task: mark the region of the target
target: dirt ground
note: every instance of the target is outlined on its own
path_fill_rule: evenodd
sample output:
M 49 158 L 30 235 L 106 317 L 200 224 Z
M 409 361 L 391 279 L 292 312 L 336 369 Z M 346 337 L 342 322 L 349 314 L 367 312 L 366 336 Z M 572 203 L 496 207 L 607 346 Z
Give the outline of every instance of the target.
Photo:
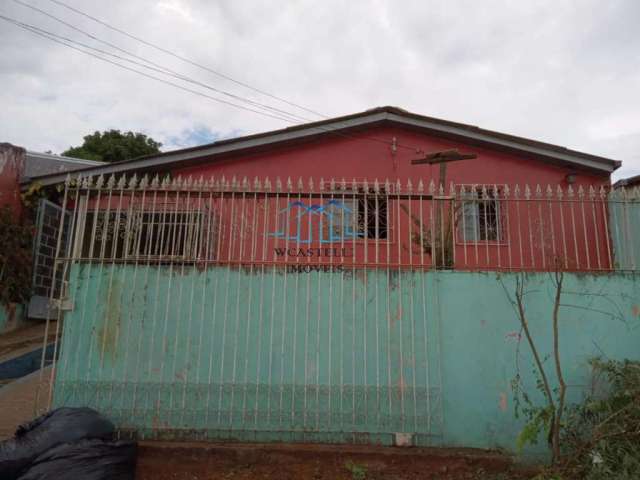
M 45 329 L 45 322 L 39 322 L 24 328 L 0 335 L 0 361 L 2 361 L 19 356 L 34 349 L 42 347 Z M 49 328 L 48 342 L 54 341 L 56 329 L 56 322 L 51 320 Z
M 50 367 L 46 367 L 43 373 L 43 380 L 40 384 L 40 370 L 19 379 L 13 379 L 2 381 L 0 388 L 0 440 L 13 436 L 15 430 L 18 425 L 34 418 L 35 414 L 35 402 L 38 391 L 38 385 L 40 385 L 39 396 L 40 409 L 44 408 L 49 394 L 49 387 Z M 5 361 L 41 347 L 43 343 L 45 324 L 39 322 L 24 328 L 0 335 L 0 361 Z M 55 339 L 56 322 L 51 322 L 49 329 L 49 343 Z
M 515 469 L 508 458 L 491 453 L 461 450 L 425 449 L 402 449 L 378 447 L 295 445 L 219 445 L 203 444 L 181 445 L 150 442 L 140 444 L 136 479 L 141 480 L 290 480 L 424 480 L 428 479 L 449 480 L 475 479 L 480 480 L 510 480 L 531 478 L 534 473 Z
M 49 391 L 49 380 L 51 371 L 50 367 L 46 367 L 43 373 L 43 380 L 40 384 L 40 371 L 34 372 L 26 376 L 0 388 L 0 441 L 13 436 L 18 425 L 31 420 L 36 416 L 35 411 L 36 396 L 39 395 L 39 411 L 43 412 L 48 399 Z M 40 389 L 38 394 L 38 385 L 40 385 Z
M 515 469 L 508 458 L 495 453 L 472 450 L 410 449 L 358 446 L 304 445 L 257 445 L 143 442 L 139 447 L 137 480 L 372 480 L 464 480 L 519 480 L 531 478 L 533 473 Z M 35 394 L 40 376 L 40 372 L 35 372 L 0 389 L 0 439 L 11 437 L 17 425 L 33 418 Z M 11 358 L 42 345 L 44 324 L 0 336 L 0 359 Z M 40 397 L 47 399 L 49 370 L 46 368 Z M 51 336 L 56 332 L 53 324 Z

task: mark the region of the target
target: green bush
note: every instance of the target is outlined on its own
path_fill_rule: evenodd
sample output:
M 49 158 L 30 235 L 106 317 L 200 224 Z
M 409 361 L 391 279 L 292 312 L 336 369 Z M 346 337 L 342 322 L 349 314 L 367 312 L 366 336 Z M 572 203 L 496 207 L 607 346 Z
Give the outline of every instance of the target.
M 32 260 L 33 230 L 31 226 L 20 223 L 8 206 L 2 206 L 0 210 L 0 304 L 7 305 L 12 302 L 23 303 L 29 300 L 32 276 Z
M 638 479 L 640 474 L 640 362 L 626 361 L 607 361 L 593 360 L 592 364 L 595 372 L 605 380 L 606 388 L 604 392 L 594 392 L 583 402 L 569 409 L 564 430 L 564 446 L 567 468 L 578 478 L 589 480 L 625 480 Z

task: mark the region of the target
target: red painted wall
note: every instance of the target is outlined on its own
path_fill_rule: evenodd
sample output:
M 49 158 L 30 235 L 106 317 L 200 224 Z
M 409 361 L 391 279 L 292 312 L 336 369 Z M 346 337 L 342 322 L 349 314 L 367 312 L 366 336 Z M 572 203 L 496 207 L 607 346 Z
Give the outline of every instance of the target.
M 393 181 L 399 178 L 403 183 L 409 178 L 416 184 L 421 177 L 426 184 L 433 178 L 437 182 L 439 167 L 426 165 L 412 166 L 410 160 L 419 156 L 414 150 L 399 147 L 394 156 L 390 146 L 374 141 L 353 138 L 335 137 L 317 141 L 239 157 L 223 161 L 216 160 L 210 164 L 174 170 L 173 174 L 216 176 L 224 175 L 229 178 L 235 175 L 239 179 L 246 175 L 249 179 L 268 176 L 273 179 L 278 176 L 285 180 L 288 176 L 295 180 L 299 177 L 330 180 L 330 178 L 383 179 L 388 178 Z M 420 148 L 426 152 L 457 148 L 464 152 L 472 152 L 478 155 L 477 159 L 448 164 L 447 181 L 458 183 L 505 183 L 565 185 L 565 175 L 575 169 L 561 167 L 511 154 L 464 144 L 398 128 L 381 127 L 367 131 L 366 136 L 391 142 L 394 136 L 399 144 Z M 609 177 L 579 172 L 576 184 L 609 184 Z
M 611 267 L 611 256 L 606 223 L 606 204 L 600 200 L 589 203 L 550 203 L 544 200 L 528 202 L 502 203 L 503 227 L 507 231 L 502 241 L 462 241 L 458 232 L 454 255 L 456 268 L 508 268 L 538 270 L 550 270 L 558 261 L 563 268 L 579 270 L 605 270 Z M 416 151 L 399 146 L 394 154 L 390 145 L 363 139 L 336 137 L 307 143 L 176 170 L 173 175 L 236 178 L 240 181 L 245 175 L 249 180 L 280 177 L 284 183 L 289 176 L 296 185 L 298 178 L 302 178 L 306 186 L 309 178 L 313 178 L 317 188 L 320 179 L 377 180 L 389 179 L 392 183 L 399 179 L 404 189 L 409 178 L 415 187 L 421 179 L 427 188 L 431 180 L 438 182 L 439 166 L 411 165 L 410 160 L 419 156 Z M 457 148 L 462 152 L 476 152 L 478 159 L 450 163 L 447 168 L 446 184 L 508 184 L 512 189 L 517 183 L 523 189 L 527 183 L 534 193 L 538 183 L 544 193 L 547 186 L 567 188 L 566 177 L 567 173 L 578 173 L 573 188 L 606 185 L 610 184 L 609 176 L 585 172 L 483 147 L 468 145 L 397 128 L 386 127 L 369 130 L 367 136 L 417 148 L 427 152 Z M 369 264 L 374 263 L 412 265 L 432 262 L 430 251 L 420 253 L 421 248 L 410 240 L 417 230 L 405 209 L 412 209 L 414 217 L 420 209 L 420 201 L 401 201 L 391 195 L 388 207 L 390 238 L 382 242 L 362 239 L 347 243 L 355 251 L 347 263 Z M 241 208 L 239 196 L 232 200 L 236 202 L 235 212 L 231 211 L 231 201 L 222 202 L 217 207 L 223 209 L 221 258 L 231 262 L 245 260 L 250 249 L 251 235 L 226 227 L 230 224 L 252 223 L 251 205 L 245 198 Z M 266 236 L 267 240 L 257 244 L 256 259 L 278 262 L 283 259 L 273 254 L 275 247 L 295 247 L 300 245 Z M 287 198 L 281 198 L 278 205 L 273 201 L 257 200 L 257 211 L 282 209 L 287 203 Z M 423 203 L 425 228 L 429 229 L 429 219 L 434 217 L 432 202 Z M 257 218 L 257 237 L 264 240 L 263 221 Z M 268 233 L 276 229 L 275 219 L 268 218 L 266 228 Z M 431 225 L 431 230 L 437 233 L 439 227 Z M 312 247 L 328 246 L 313 242 Z M 304 258 L 303 262 L 316 261 Z M 450 211 L 446 202 L 445 211 Z
M 319 193 L 318 188 L 321 177 L 327 186 L 331 179 L 352 181 L 401 180 L 401 194 L 406 193 L 407 180 L 412 180 L 415 192 L 420 179 L 427 189 L 430 181 L 438 178 L 438 166 L 411 165 L 410 161 L 419 155 L 415 150 L 398 147 L 394 154 L 390 145 L 368 140 L 336 137 L 215 161 L 173 171 L 173 175 L 243 179 L 270 178 L 274 189 L 277 176 L 285 183 L 290 176 L 293 182 L 293 194 L 285 186 L 277 196 L 232 188 L 224 193 L 163 189 L 135 200 L 146 204 L 145 210 L 157 213 L 155 222 L 162 223 L 164 248 L 147 250 L 153 255 L 174 255 L 164 247 L 177 248 L 171 238 L 188 238 L 199 243 L 200 259 L 215 262 L 250 265 L 288 262 L 295 265 L 362 265 L 397 268 L 433 265 L 436 254 L 442 258 L 443 252 L 424 248 L 416 234 L 420 227 L 427 232 L 421 238 L 443 236 L 443 225 L 434 225 L 437 209 L 442 205 L 443 218 L 453 218 L 452 205 L 459 211 L 465 206 L 447 199 L 434 201 L 426 195 L 402 196 L 393 187 L 385 197 L 389 235 L 385 239 L 353 238 L 327 241 L 327 217 L 312 211 L 309 215 L 295 203 L 319 208 L 333 199 L 347 204 L 353 193 Z M 540 184 L 544 194 L 547 186 L 567 188 L 565 177 L 576 170 L 484 148 L 466 145 L 396 128 L 380 128 L 367 131 L 367 136 L 412 146 L 427 152 L 457 148 L 461 151 L 477 153 L 477 159 L 448 164 L 447 184 L 508 184 L 512 190 L 519 183 L 521 201 L 499 200 L 501 229 L 504 233 L 499 240 L 472 240 L 460 236 L 464 224 L 444 229 L 456 237 L 453 266 L 458 269 L 482 269 L 553 270 L 558 267 L 571 270 L 608 270 L 611 266 L 611 255 L 606 221 L 608 213 L 605 201 L 598 197 L 560 202 L 545 195 L 535 197 L 536 184 Z M 101 207 L 116 213 L 132 209 L 126 196 L 109 194 L 100 198 Z M 609 176 L 577 171 L 576 187 L 609 185 Z M 185 226 L 187 218 L 183 212 L 195 212 L 203 219 L 189 225 L 200 225 L 205 231 L 195 233 Z M 531 200 L 524 200 L 524 185 L 529 184 L 535 195 Z M 316 249 L 313 256 L 295 255 L 295 249 Z M 316 196 L 308 195 L 308 181 L 312 177 Z M 324 251 L 319 257 L 317 248 L 337 248 L 341 253 Z M 301 194 L 297 189 L 298 177 L 305 181 Z M 302 232 L 294 242 L 290 239 Z
M 21 202 L 19 180 L 22 174 L 24 167 L 26 152 L 23 148 L 17 147 L 3 142 L 0 146 L 0 207 L 7 205 L 11 208 L 17 217 L 21 216 L 22 212 L 22 206 Z

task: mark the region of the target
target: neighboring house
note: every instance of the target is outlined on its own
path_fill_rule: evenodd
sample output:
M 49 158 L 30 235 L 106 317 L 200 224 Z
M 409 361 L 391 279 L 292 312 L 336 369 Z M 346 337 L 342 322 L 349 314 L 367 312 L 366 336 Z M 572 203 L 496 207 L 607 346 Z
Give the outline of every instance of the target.
M 105 162 L 75 158 L 65 156 L 27 150 L 25 157 L 25 165 L 22 174 L 21 182 L 25 182 L 31 180 L 35 180 L 39 177 L 46 175 L 71 172 L 92 167 L 104 166 Z
M 640 265 L 640 174 L 619 180 L 613 185 L 613 193 L 610 197 L 610 206 L 611 216 L 614 220 L 614 225 L 611 231 L 614 241 L 614 245 L 620 253 L 618 260 L 618 264 Z M 627 248 L 621 248 L 620 245 L 625 245 Z
M 618 180 L 613 186 L 615 188 L 629 188 L 640 187 L 640 175 L 636 175 L 634 176 Z
M 103 162 L 79 159 L 45 153 L 30 151 L 18 146 L 7 143 L 0 143 L 0 206 L 9 205 L 18 215 L 22 212 L 20 184 L 29 183 L 36 180 L 39 176 L 72 172 L 81 169 L 103 166 Z
M 92 161 L 31 151 L 6 143 L 0 143 L 0 206 L 8 205 L 19 219 L 23 214 L 20 185 L 36 183 L 38 177 L 45 175 L 69 173 L 80 169 L 104 166 L 103 162 Z M 27 219 L 35 224 L 32 298 L 28 310 L 28 316 L 32 318 L 45 318 L 47 310 L 46 306 L 52 281 L 54 257 L 61 212 L 59 206 L 42 198 L 37 206 L 35 218 Z
M 141 438 L 212 440 L 357 443 L 471 447 L 514 450 L 523 423 L 514 416 L 513 389 L 522 387 L 535 403 L 538 377 L 519 319 L 521 309 L 543 359 L 554 356 L 552 320 L 559 316 L 560 346 L 571 398 L 579 398 L 595 385 L 589 360 L 596 355 L 615 360 L 638 359 L 640 282 L 637 274 L 640 257 L 627 248 L 637 241 L 633 230 L 620 228 L 638 218 L 625 198 L 610 209 L 610 176 L 620 162 L 543 143 L 384 107 L 348 116 L 83 170 L 37 177 L 39 184 L 56 192 L 64 213 L 57 225 L 69 227 L 57 251 L 56 278 L 67 280 L 53 294 L 62 335 L 57 362 L 52 370 L 50 406 L 91 406 L 108 416 L 124 434 L 131 429 Z M 412 160 L 475 157 L 440 165 L 412 164 Z

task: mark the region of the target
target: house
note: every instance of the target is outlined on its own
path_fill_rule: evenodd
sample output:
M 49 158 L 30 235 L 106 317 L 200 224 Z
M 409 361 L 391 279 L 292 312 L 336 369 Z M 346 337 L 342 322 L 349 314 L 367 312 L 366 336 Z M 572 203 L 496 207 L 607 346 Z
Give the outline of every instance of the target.
M 612 186 L 615 188 L 629 188 L 640 187 L 640 175 L 637 175 L 630 177 L 619 180 Z
M 102 166 L 103 162 L 93 161 L 32 151 L 7 143 L 0 143 L 0 207 L 8 206 L 19 221 L 24 221 L 24 211 L 20 185 L 34 185 L 38 176 L 67 173 L 80 169 Z M 27 219 L 35 225 L 35 233 L 33 259 L 33 272 L 32 297 L 26 314 L 31 318 L 43 318 L 47 316 L 47 307 L 49 292 L 52 281 L 54 257 L 57 239 L 55 233 L 59 224 L 60 208 L 53 202 L 40 198 L 35 206 L 36 217 Z M 0 310 L 0 318 L 4 314 Z M 21 313 L 13 316 L 21 317 Z
M 443 267 L 548 270 L 561 262 L 566 269 L 609 270 L 614 262 L 607 231 L 605 191 L 610 189 L 611 173 L 622 164 L 618 161 L 467 125 L 413 114 L 395 107 L 380 107 L 356 114 L 107 165 L 83 168 L 76 173 L 85 176 L 159 175 L 173 178 L 235 181 L 249 192 L 253 185 L 270 185 L 293 194 L 270 202 L 270 209 L 293 211 L 296 202 L 322 209 L 322 202 L 339 201 L 353 214 L 314 215 L 280 220 L 277 230 L 296 228 L 300 244 L 323 243 L 325 238 L 342 238 L 355 246 L 349 262 L 356 264 L 430 264 Z M 216 199 L 210 208 L 227 211 L 217 221 L 221 230 L 218 261 L 241 262 L 240 251 L 249 252 L 248 244 L 234 250 L 229 247 L 232 235 L 244 234 L 246 243 L 250 241 L 245 231 L 232 232 L 227 226 L 237 223 L 229 215 L 249 217 L 252 213 L 223 207 Z M 474 159 L 428 164 L 415 164 L 421 157 L 449 151 L 463 152 Z M 269 230 L 258 234 L 269 241 L 257 244 L 255 253 L 258 258 L 273 250 L 279 237 Z M 65 173 L 39 176 L 38 180 L 44 187 L 64 183 Z M 276 229 L 271 220 L 259 223 L 256 228 Z M 348 236 L 351 229 L 359 236 L 358 242 Z M 401 205 L 398 201 L 404 194 L 412 197 Z M 202 212 L 194 222 L 205 221 Z M 271 260 L 286 261 L 286 255 Z M 427 198 L 440 201 L 424 203 Z M 261 199 L 258 206 L 266 209 Z M 163 242 L 166 250 L 171 242 Z
M 104 162 L 93 161 L 27 150 L 23 148 L 6 143 L 0 143 L 0 206 L 8 205 L 17 213 L 21 213 L 20 184 L 30 183 L 39 176 L 72 172 L 79 169 L 102 166 Z
M 86 175 L 134 173 L 171 173 L 177 175 L 244 177 L 316 178 L 399 179 L 404 183 L 410 178 L 416 185 L 419 179 L 438 181 L 437 172 L 412 166 L 410 161 L 424 153 L 459 148 L 476 153 L 478 158 L 471 162 L 450 165 L 447 179 L 459 184 L 511 184 L 592 185 L 609 184 L 611 173 L 621 165 L 619 161 L 579 152 L 549 144 L 411 113 L 395 107 L 380 107 L 355 114 L 253 135 L 218 141 L 212 144 L 178 150 L 94 168 L 82 169 Z M 43 185 L 64 182 L 64 175 L 49 175 L 39 179 Z
M 629 198 L 611 200 L 610 175 L 620 162 L 534 141 L 383 107 L 344 117 L 83 170 L 37 178 L 45 189 L 65 184 L 60 193 L 59 241 L 53 278 L 64 279 L 53 290 L 52 301 L 62 333 L 50 381 L 54 385 L 48 406 L 90 406 L 107 415 L 122 433 L 147 438 L 232 441 L 362 443 L 514 449 L 522 425 L 511 404 L 513 382 L 535 400 L 536 364 L 523 338 L 518 306 L 523 310 L 542 359 L 554 356 L 551 319 L 559 314 L 562 354 L 571 396 L 578 397 L 594 385 L 589 359 L 599 354 L 614 359 L 637 359 L 640 335 L 637 299 L 640 295 L 634 230 L 621 227 L 640 221 Z

